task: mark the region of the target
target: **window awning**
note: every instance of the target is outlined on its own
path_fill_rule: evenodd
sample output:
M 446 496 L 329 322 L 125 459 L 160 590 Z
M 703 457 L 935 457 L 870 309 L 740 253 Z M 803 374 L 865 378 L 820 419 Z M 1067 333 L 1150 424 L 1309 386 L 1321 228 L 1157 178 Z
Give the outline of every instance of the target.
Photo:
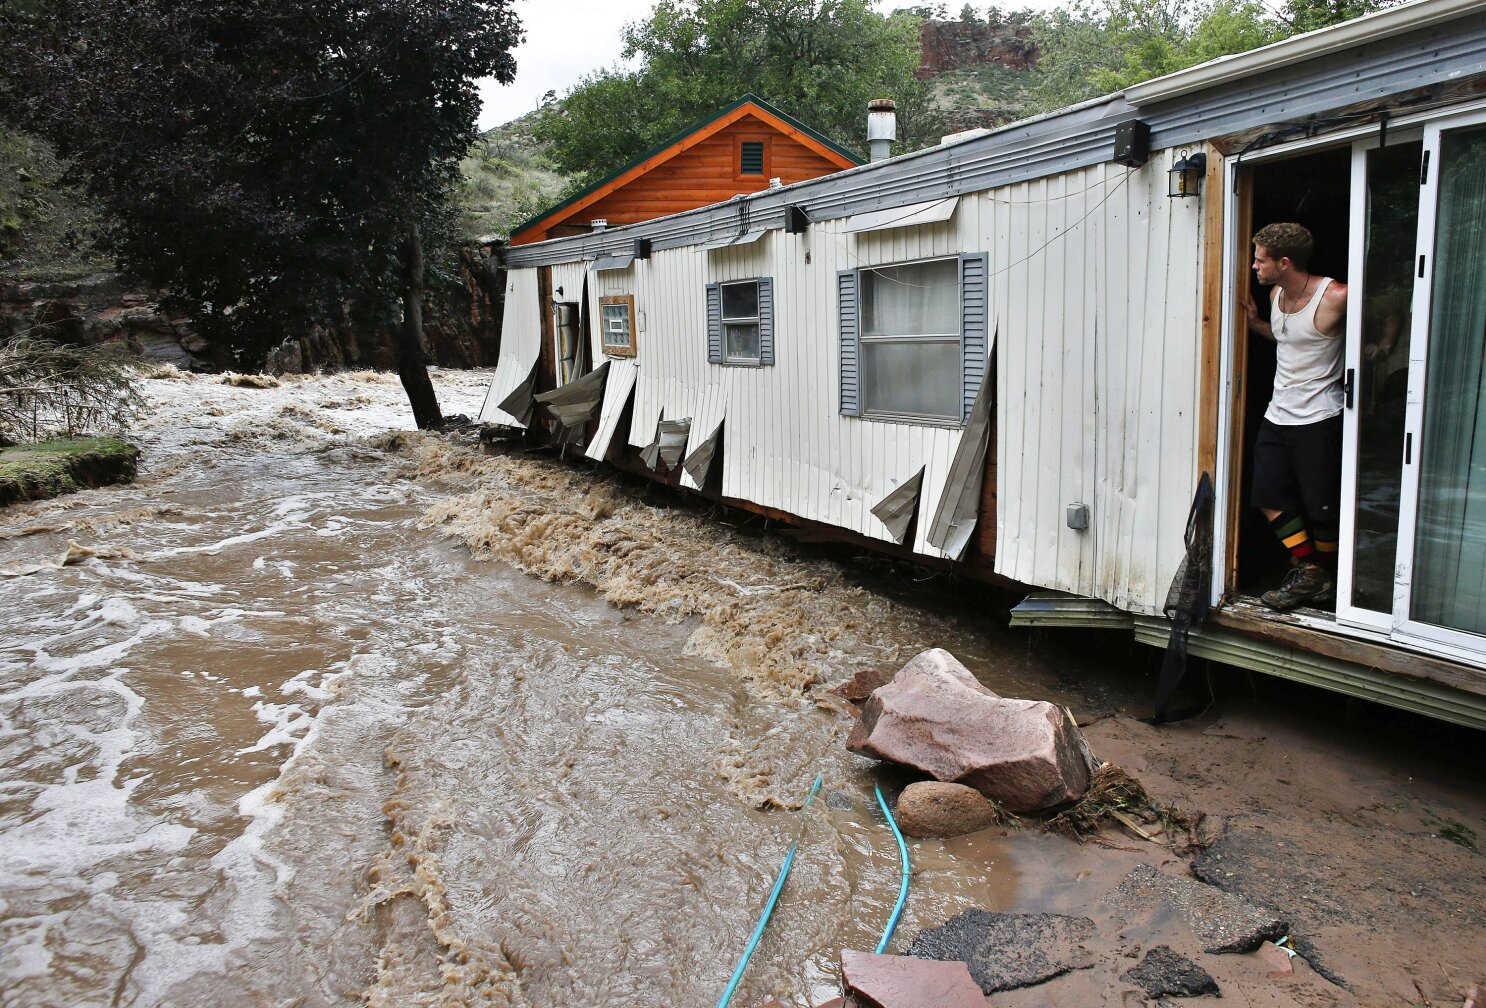
M 591 267 L 592 272 L 626 269 L 632 265 L 635 257 L 631 254 L 625 254 L 598 258 Z
M 702 249 L 710 251 L 746 245 L 756 242 L 766 234 L 767 230 L 749 231 L 741 235 L 734 235 L 712 240 L 701 245 Z
M 956 210 L 959 196 L 951 196 L 943 199 L 901 206 L 854 215 L 848 218 L 843 231 L 847 233 L 861 233 L 940 222 L 950 219 Z

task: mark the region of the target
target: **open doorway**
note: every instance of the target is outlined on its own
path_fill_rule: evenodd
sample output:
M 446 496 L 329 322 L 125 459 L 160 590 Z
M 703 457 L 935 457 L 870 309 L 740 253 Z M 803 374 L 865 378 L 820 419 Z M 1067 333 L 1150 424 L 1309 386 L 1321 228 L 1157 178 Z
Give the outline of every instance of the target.
M 1262 319 L 1269 320 L 1271 290 L 1257 284 L 1248 265 L 1253 253 L 1250 236 L 1268 223 L 1295 222 L 1311 230 L 1316 246 L 1308 272 L 1347 281 L 1351 220 L 1352 152 L 1348 145 L 1312 153 L 1265 161 L 1242 170 L 1240 216 L 1242 270 Z M 1289 554 L 1271 532 L 1263 515 L 1250 504 L 1253 475 L 1253 452 L 1262 419 L 1272 392 L 1276 363 L 1275 345 L 1265 339 L 1240 331 L 1236 364 L 1241 385 L 1239 494 L 1234 502 L 1236 542 L 1232 585 L 1241 595 L 1256 596 L 1280 584 L 1289 565 Z

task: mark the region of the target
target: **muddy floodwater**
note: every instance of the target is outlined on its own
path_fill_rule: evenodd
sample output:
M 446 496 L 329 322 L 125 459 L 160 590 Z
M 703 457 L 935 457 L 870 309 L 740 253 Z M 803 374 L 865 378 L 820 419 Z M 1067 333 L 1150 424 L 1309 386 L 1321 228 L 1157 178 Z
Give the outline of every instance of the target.
M 1085 718 L 1094 750 L 1139 775 L 1151 793 L 1207 813 L 1207 830 L 1256 830 L 1275 843 L 1275 887 L 1311 904 L 1296 911 L 1344 987 L 1304 970 L 1282 984 L 1239 955 L 1208 966 L 1238 1004 L 1440 1004 L 1486 971 L 1480 752 L 1415 751 L 1372 712 L 1310 726 L 1303 712 L 1249 692 L 1181 725 L 1155 730 L 1128 716 L 1150 685 L 1137 651 L 1111 635 L 1046 648 L 964 607 L 915 601 L 912 582 L 874 583 L 871 575 L 580 466 L 512 449 L 490 456 L 465 439 L 412 433 L 401 389 L 392 377 L 355 373 L 252 388 L 178 374 L 144 382 L 150 408 L 133 435 L 145 452 L 138 483 L 0 510 L 0 1002 L 8 1006 L 346 1005 L 701 1006 L 716 1004 L 791 842 L 801 842 L 794 873 L 734 1003 L 810 1006 L 836 994 L 839 951 L 874 947 L 898 892 L 898 853 L 871 791 L 903 782 L 842 748 L 849 724 L 821 690 L 866 666 L 894 669 L 924 647 L 946 646 L 998 693 L 1064 702 Z M 1088 914 L 1140 862 L 1180 875 L 1185 865 L 1169 848 L 1128 835 L 1085 846 L 1031 829 L 996 829 L 951 841 L 914 841 L 912 893 L 893 948 L 967 908 Z M 1092 952 L 1100 966 L 990 999 L 996 1005 L 1141 1003 L 1114 979 L 1170 922 L 1102 914 Z M 444 411 L 476 413 L 487 376 L 437 373 Z M 825 779 L 821 800 L 797 812 L 817 772 Z

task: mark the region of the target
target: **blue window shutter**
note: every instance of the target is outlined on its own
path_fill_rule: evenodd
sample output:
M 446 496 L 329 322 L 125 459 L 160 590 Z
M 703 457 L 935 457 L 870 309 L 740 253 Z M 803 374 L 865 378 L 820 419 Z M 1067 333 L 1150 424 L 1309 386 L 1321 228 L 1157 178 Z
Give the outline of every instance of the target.
M 774 348 L 774 314 L 773 281 L 770 276 L 758 279 L 758 297 L 760 356 L 760 365 L 773 365 L 775 361 Z
M 986 371 L 988 347 L 988 255 L 984 253 L 968 253 L 961 256 L 961 284 L 962 320 L 961 339 L 963 407 L 961 419 L 968 419 Z
M 706 286 L 708 362 L 720 365 L 723 361 L 723 350 L 721 316 L 721 302 L 720 283 L 711 283 Z
M 859 358 L 860 354 L 859 308 L 858 302 L 859 272 L 855 269 L 838 272 L 838 313 L 840 337 L 840 414 L 856 416 L 861 415 Z

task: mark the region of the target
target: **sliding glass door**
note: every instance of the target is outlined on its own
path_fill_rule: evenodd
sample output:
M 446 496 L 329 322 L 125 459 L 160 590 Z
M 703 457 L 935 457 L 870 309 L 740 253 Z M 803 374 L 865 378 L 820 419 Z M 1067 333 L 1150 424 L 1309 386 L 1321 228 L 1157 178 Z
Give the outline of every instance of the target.
M 1394 597 L 1395 626 L 1400 632 L 1474 653 L 1486 653 L 1486 115 L 1430 125 L 1424 137 L 1426 164 L 1421 193 L 1409 393 L 1405 435 L 1403 501 L 1398 571 Z

